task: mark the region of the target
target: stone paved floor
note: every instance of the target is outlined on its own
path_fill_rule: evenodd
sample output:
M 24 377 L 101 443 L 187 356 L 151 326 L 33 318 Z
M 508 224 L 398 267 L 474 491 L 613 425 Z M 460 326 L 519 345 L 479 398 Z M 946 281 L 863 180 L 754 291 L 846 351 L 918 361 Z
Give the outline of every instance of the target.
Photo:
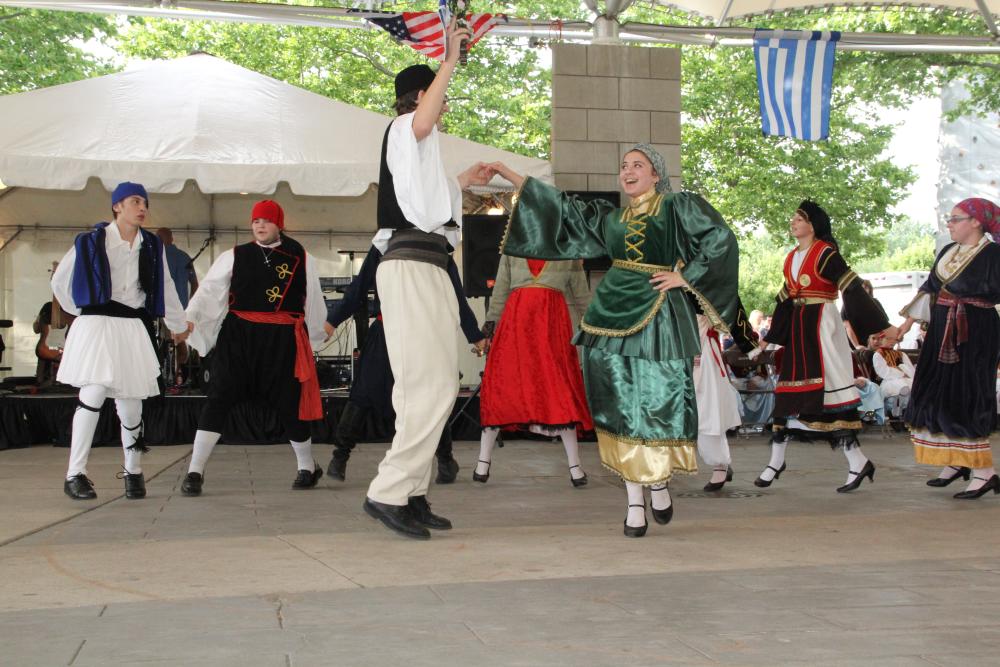
M 433 508 L 452 519 L 457 528 L 421 543 L 395 537 L 363 514 L 359 506 L 385 446 L 363 444 L 352 459 L 346 484 L 323 479 L 315 491 L 290 491 L 295 459 L 287 446 L 219 446 L 210 464 L 203 497 L 187 499 L 178 493 L 190 446 L 157 447 L 144 461 L 150 496 L 141 502 L 124 500 L 114 475 L 120 452 L 108 447 L 95 450 L 90 471 L 101 498 L 89 503 L 72 502 L 60 492 L 67 450 L 43 447 L 0 453 L 0 665 L 597 665 L 999 665 L 1000 654 L 1000 496 L 967 503 L 950 498 L 960 485 L 938 491 L 923 485 L 929 471 L 915 465 L 905 439 L 864 435 L 864 449 L 878 466 L 874 481 L 851 496 L 834 493 L 847 471 L 844 456 L 819 445 L 790 447 L 787 472 L 768 490 L 751 485 L 767 458 L 766 440 L 759 437 L 733 441 L 735 480 L 719 495 L 701 492 L 708 474 L 674 480 L 675 520 L 667 527 L 652 524 L 645 539 L 623 538 L 624 494 L 617 480 L 600 468 L 593 445 L 583 445 L 590 486 L 572 489 L 560 445 L 519 440 L 497 451 L 489 484 L 471 483 L 477 444 L 455 443 L 462 468 L 458 484 L 432 488 Z M 317 460 L 325 466 L 331 447 L 316 446 Z

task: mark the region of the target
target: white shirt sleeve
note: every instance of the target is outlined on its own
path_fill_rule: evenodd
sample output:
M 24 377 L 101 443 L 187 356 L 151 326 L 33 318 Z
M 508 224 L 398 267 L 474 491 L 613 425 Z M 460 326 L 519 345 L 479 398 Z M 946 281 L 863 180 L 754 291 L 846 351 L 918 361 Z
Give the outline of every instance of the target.
M 198 289 L 190 299 L 185 318 L 196 326 L 189 339 L 190 344 L 202 355 L 207 354 L 214 346 L 222 322 L 229 310 L 229 295 L 231 284 L 234 260 L 234 253 L 231 249 L 224 252 L 218 257 L 200 283 Z
M 906 317 L 910 317 L 919 322 L 929 322 L 930 318 L 931 294 L 926 292 L 922 292 L 900 311 L 900 315 Z
M 164 248 L 162 255 L 162 263 L 164 279 L 164 321 L 171 332 L 176 333 L 181 333 L 187 330 L 187 318 L 184 309 L 179 300 L 176 287 L 171 276 L 166 259 L 166 253 Z
M 326 337 L 323 324 L 327 321 L 327 310 L 315 264 L 315 259 L 307 252 L 306 257 L 306 286 L 305 321 L 309 334 L 310 340 L 315 347 L 323 343 Z
M 913 379 L 915 372 L 915 367 L 912 362 L 909 356 L 904 352 L 903 355 L 902 365 L 900 369 L 903 374 L 907 377 Z
M 435 126 L 428 136 L 418 142 L 412 130 L 414 112 L 397 117 L 391 124 L 388 135 L 386 161 L 393 178 L 397 201 L 404 216 L 419 229 L 428 233 L 436 231 L 452 218 L 455 198 L 452 190 L 458 186 L 446 174 L 440 153 L 439 132 Z
M 882 355 L 876 351 L 872 358 L 873 369 L 878 376 L 884 380 L 893 379 L 899 379 L 905 376 L 900 369 L 889 366 Z
M 75 264 L 76 254 L 74 245 L 65 254 L 52 276 L 51 285 L 54 295 L 59 303 L 66 312 L 75 316 L 79 316 L 81 312 L 74 302 L 72 295 L 72 281 Z

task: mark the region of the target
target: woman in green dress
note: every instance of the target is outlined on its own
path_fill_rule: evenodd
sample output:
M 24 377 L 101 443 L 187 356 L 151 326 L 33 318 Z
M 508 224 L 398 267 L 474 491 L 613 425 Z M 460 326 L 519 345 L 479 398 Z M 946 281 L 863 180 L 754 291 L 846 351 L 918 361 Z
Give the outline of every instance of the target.
M 674 513 L 667 483 L 675 472 L 697 473 L 695 454 L 698 420 L 692 371 L 694 358 L 701 352 L 696 314 L 703 313 L 717 330 L 729 333 L 737 319 L 738 246 L 735 237 L 716 210 L 697 194 L 671 192 L 663 157 L 648 144 L 638 144 L 624 155 L 618 181 L 631 202 L 622 210 L 601 199 L 586 203 L 530 177 L 526 179 L 500 162 L 490 166 L 520 190 L 501 250 L 506 255 L 553 260 L 610 256 L 614 262 L 599 286 L 573 341 L 582 348 L 583 374 L 603 465 L 621 476 L 627 485 L 628 507 L 624 530 L 626 536 L 641 537 L 646 531 L 644 486 L 649 486 L 653 519 L 666 525 Z

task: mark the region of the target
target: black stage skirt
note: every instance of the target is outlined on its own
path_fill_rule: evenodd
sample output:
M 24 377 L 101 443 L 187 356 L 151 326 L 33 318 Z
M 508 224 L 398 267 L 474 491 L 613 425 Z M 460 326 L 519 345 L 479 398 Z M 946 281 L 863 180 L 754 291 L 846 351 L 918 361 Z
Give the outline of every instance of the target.
M 967 342 L 956 347 L 960 360 L 953 364 L 940 363 L 937 358 L 946 326 L 948 307 L 941 305 L 933 305 L 931 319 L 916 367 L 910 400 L 903 419 L 911 429 L 963 439 L 985 440 L 997 427 L 996 385 L 997 369 L 1000 358 L 1000 318 L 994 308 L 965 307 L 969 333 Z

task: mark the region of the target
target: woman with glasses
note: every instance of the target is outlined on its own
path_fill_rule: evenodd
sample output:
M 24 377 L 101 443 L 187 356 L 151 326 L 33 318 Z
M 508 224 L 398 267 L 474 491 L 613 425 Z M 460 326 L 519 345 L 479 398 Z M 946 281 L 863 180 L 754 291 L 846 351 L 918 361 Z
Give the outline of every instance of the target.
M 989 437 L 996 427 L 997 418 L 994 388 L 1000 352 L 1000 317 L 994 307 L 1000 302 L 1000 248 L 987 237 L 1000 234 L 1000 207 L 985 198 L 965 199 L 954 207 L 946 221 L 952 242 L 938 254 L 929 276 L 916 297 L 901 313 L 908 318 L 900 328 L 901 336 L 917 321 L 928 323 L 926 338 L 918 361 L 910 401 L 903 418 L 910 430 L 917 463 L 944 466 L 937 478 L 927 481 L 928 486 L 945 487 L 960 477 L 970 482 L 967 488 L 953 497 L 960 499 L 976 499 L 990 491 L 1000 495 L 1000 482 L 992 458 Z

